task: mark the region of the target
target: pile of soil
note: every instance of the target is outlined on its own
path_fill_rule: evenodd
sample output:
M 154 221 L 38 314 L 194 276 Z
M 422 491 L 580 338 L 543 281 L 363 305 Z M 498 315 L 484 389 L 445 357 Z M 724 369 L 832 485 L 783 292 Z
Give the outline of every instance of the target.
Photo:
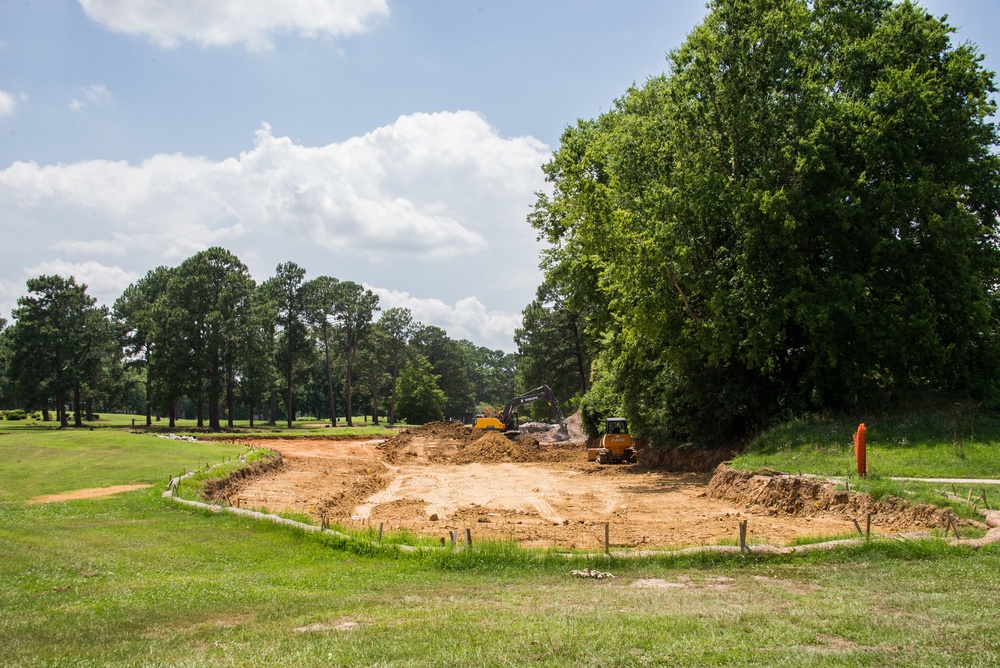
M 538 442 L 534 439 L 523 435 L 515 442 L 496 432 L 488 432 L 482 437 L 463 448 L 450 459 L 455 464 L 480 463 L 515 462 L 531 462 L 538 461 Z M 526 442 L 533 442 L 535 445 L 526 445 Z
M 710 472 L 715 470 L 720 464 L 733 458 L 735 450 L 729 447 L 713 449 L 706 449 L 691 447 L 664 448 L 660 447 L 646 447 L 639 450 L 636 455 L 636 461 L 641 467 L 663 471 L 682 472 Z
M 755 506 L 768 509 L 771 514 L 783 514 L 799 516 L 814 516 L 823 513 L 835 513 L 850 519 L 862 520 L 871 513 L 873 525 L 907 531 L 915 525 L 931 528 L 945 528 L 950 514 L 955 524 L 978 527 L 980 523 L 955 517 L 950 511 L 926 504 L 912 504 L 906 500 L 890 496 L 877 501 L 867 494 L 836 489 L 833 484 L 787 475 L 769 469 L 753 472 L 735 470 L 723 463 L 718 468 L 706 490 L 709 497 L 725 500 L 749 509 Z
M 447 461 L 454 452 L 478 436 L 474 431 L 458 422 L 439 421 L 404 430 L 377 446 L 389 463 L 394 464 L 405 463 L 409 457 L 425 457 L 431 461 Z

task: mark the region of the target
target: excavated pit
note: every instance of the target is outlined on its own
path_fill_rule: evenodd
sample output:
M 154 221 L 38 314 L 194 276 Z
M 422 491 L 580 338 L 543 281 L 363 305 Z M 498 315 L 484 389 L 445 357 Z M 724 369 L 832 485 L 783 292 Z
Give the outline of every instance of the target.
M 386 530 L 402 529 L 442 538 L 455 529 L 471 528 L 475 538 L 513 540 L 532 546 L 589 549 L 604 547 L 604 523 L 608 523 L 612 547 L 652 548 L 715 544 L 736 539 L 739 522 L 747 519 L 750 542 L 785 545 L 795 538 L 844 535 L 855 530 L 853 521 L 871 515 L 873 533 L 909 533 L 945 528 L 947 511 L 834 490 L 833 486 L 799 478 L 737 471 L 723 464 L 707 472 L 732 450 L 702 451 L 641 450 L 637 465 L 600 465 L 586 460 L 586 440 L 573 428 L 570 441 L 552 442 L 537 433 L 509 440 L 497 432 L 477 432 L 456 423 L 440 422 L 404 431 L 388 440 L 256 440 L 252 444 L 281 452 L 282 467 L 239 482 L 239 497 L 248 507 L 305 514 L 355 528 L 383 525 Z M 687 466 L 688 472 L 669 470 Z

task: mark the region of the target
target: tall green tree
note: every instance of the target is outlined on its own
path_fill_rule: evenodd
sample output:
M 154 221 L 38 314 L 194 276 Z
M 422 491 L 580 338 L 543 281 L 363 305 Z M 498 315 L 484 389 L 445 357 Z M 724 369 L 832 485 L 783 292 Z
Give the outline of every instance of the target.
M 602 343 L 602 369 L 640 433 L 672 438 L 718 438 L 747 431 L 777 415 L 821 408 L 849 409 L 916 391 L 943 391 L 995 396 L 998 365 L 997 294 L 1000 185 L 993 80 L 973 45 L 951 43 L 952 29 L 914 4 L 884 0 L 714 0 L 707 18 L 670 57 L 670 73 L 628 91 L 609 113 L 567 129 L 546 173 L 553 185 L 551 197 L 541 197 L 531 220 L 555 246 L 546 257 L 548 275 L 570 289 L 570 300 L 593 302 L 596 316 L 589 333 Z
M 388 416 L 389 423 L 394 424 L 396 420 L 397 387 L 399 374 L 413 329 L 413 322 L 412 315 L 409 309 L 398 307 L 392 307 L 383 312 L 379 322 L 387 338 L 386 344 L 392 365 L 390 395 L 390 402 Z
M 120 324 L 122 333 L 121 346 L 126 366 L 140 371 L 145 376 L 145 413 L 147 426 L 151 426 L 154 397 L 155 376 L 152 361 L 155 354 L 154 345 L 157 324 L 154 307 L 158 299 L 164 294 L 170 271 L 168 267 L 160 266 L 150 271 L 141 279 L 129 285 L 114 303 L 112 312 L 115 319 Z
M 308 318 L 310 310 L 309 293 L 305 280 L 306 270 L 291 261 L 277 265 L 274 277 L 264 283 L 264 289 L 277 311 L 277 324 L 280 331 L 276 351 L 277 366 L 281 371 L 285 383 L 286 413 L 287 426 L 291 429 L 294 418 L 294 407 L 293 403 L 296 371 L 304 364 L 311 350 L 311 341 L 308 335 Z
M 344 281 L 338 285 L 336 305 L 333 316 L 342 346 L 346 363 L 346 416 L 348 426 L 353 426 L 352 388 L 354 367 L 357 354 L 371 327 L 373 316 L 379 309 L 377 295 L 360 285 L 350 281 Z
M 30 408 L 47 407 L 49 400 L 54 400 L 61 427 L 68 427 L 67 401 L 73 401 L 75 413 L 75 426 L 82 426 L 82 395 L 99 375 L 102 357 L 112 336 L 107 308 L 96 306 L 96 300 L 86 293 L 87 285 L 78 285 L 73 277 L 66 279 L 56 275 L 44 275 L 27 281 L 28 294 L 19 298 L 12 314 L 15 321 L 9 334 L 10 355 L 8 370 L 12 394 Z
M 207 403 L 209 428 L 215 431 L 221 430 L 221 403 L 225 401 L 231 427 L 235 404 L 237 361 L 241 339 L 247 335 L 246 328 L 251 309 L 250 299 L 255 286 L 247 268 L 237 257 L 225 249 L 214 247 L 193 255 L 170 272 L 162 299 L 161 316 L 171 319 L 166 328 L 174 336 L 163 344 L 174 347 L 169 356 L 175 365 L 173 374 L 186 374 L 188 395 L 196 401 L 199 427 L 203 426 L 203 406 Z
M 331 426 L 335 427 L 337 418 L 331 357 L 332 320 L 336 317 L 341 291 L 339 279 L 327 276 L 320 276 L 307 283 L 309 307 L 308 319 L 318 332 L 324 354 L 327 398 L 329 406 Z
M 569 306 L 562 290 L 550 281 L 546 281 L 538 288 L 536 299 L 523 310 L 522 327 L 515 330 L 515 341 L 519 352 L 518 371 L 520 387 L 531 388 L 543 385 L 550 386 L 561 405 L 567 405 L 574 396 L 581 397 L 587 392 L 591 361 L 591 344 L 586 334 L 587 324 L 585 315 Z
M 438 377 L 437 381 L 446 398 L 443 410 L 449 416 L 472 412 L 475 407 L 475 397 L 469 367 L 466 362 L 466 354 L 459 342 L 449 337 L 446 331 L 436 326 L 426 326 L 417 324 L 414 329 L 411 339 L 411 346 L 413 354 L 425 357 L 430 364 L 434 375 Z
M 244 329 L 244 334 L 238 342 L 239 374 L 238 394 L 241 401 L 248 408 L 250 428 L 254 426 L 255 415 L 262 402 L 275 386 L 277 373 L 275 363 L 275 331 L 278 313 L 276 304 L 272 301 L 266 289 L 258 286 L 251 295 L 251 304 Z

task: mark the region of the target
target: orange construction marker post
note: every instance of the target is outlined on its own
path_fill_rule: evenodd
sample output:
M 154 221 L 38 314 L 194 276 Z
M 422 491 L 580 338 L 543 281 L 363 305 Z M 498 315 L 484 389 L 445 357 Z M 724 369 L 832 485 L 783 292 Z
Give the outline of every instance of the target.
M 855 457 L 856 458 L 857 470 L 859 477 L 865 477 L 867 473 L 866 446 L 866 428 L 864 423 L 861 423 L 857 431 L 854 435 Z

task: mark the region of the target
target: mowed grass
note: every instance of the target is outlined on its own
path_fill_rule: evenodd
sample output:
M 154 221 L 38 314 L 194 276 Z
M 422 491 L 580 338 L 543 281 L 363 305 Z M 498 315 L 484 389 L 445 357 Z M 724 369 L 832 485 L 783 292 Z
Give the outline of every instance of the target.
M 170 440 L 151 435 L 132 434 L 122 430 L 65 430 L 26 427 L 0 431 L 0 500 L 21 500 L 43 495 L 65 492 L 84 488 L 161 483 L 165 485 L 169 474 L 177 475 L 185 468 L 192 470 L 208 463 L 220 463 L 225 458 L 237 455 L 245 449 L 225 442 L 197 443 Z
M 834 476 L 856 475 L 853 436 L 860 422 L 866 423 L 868 472 L 872 474 L 887 477 L 951 478 L 1000 478 L 1000 414 L 979 415 L 973 424 L 969 415 L 940 411 L 926 411 L 918 413 L 860 418 L 810 416 L 788 422 L 768 430 L 756 437 L 733 463 L 740 468 L 770 467 L 794 473 L 803 472 Z
M 578 579 L 568 573 L 589 563 L 500 544 L 487 544 L 455 553 L 437 550 L 418 555 L 312 535 L 227 514 L 211 514 L 182 507 L 160 497 L 170 467 L 157 471 L 154 457 L 146 474 L 163 485 L 106 499 L 30 505 L 21 499 L 44 492 L 19 481 L 20 466 L 0 466 L 0 489 L 20 489 L 0 503 L 0 665 L 138 666 L 521 665 L 551 666 L 768 665 L 988 666 L 1000 663 L 994 611 L 1000 606 L 1000 589 L 996 586 L 1000 549 L 957 549 L 938 541 L 883 541 L 835 552 L 786 557 L 708 555 L 624 561 L 598 559 L 588 564 L 617 575 L 608 580 Z M 118 459 L 146 459 L 147 437 L 131 435 L 112 456 L 96 449 L 88 460 L 67 443 L 61 451 L 88 471 L 114 470 Z M 10 447 L 52 449 L 44 434 L 0 435 L 0 454 L 7 463 Z M 206 461 L 222 446 L 158 440 L 169 446 Z M 83 471 L 73 478 L 82 487 L 99 486 Z M 49 464 L 69 468 L 50 453 Z M 92 432 L 71 432 L 70 441 Z

